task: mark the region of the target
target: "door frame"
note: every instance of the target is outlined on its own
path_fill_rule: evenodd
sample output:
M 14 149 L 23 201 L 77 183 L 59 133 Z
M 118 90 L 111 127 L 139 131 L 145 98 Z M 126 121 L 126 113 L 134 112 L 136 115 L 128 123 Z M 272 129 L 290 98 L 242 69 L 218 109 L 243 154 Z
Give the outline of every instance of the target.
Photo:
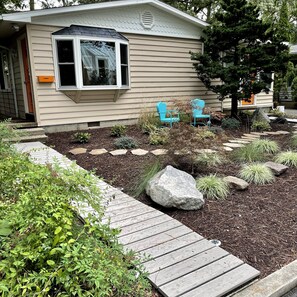
M 23 96 L 25 111 L 26 114 L 33 114 L 31 113 L 29 112 L 29 108 L 27 92 L 25 81 L 24 63 L 22 49 L 21 41 L 24 39 L 26 40 L 27 49 L 28 63 L 28 69 L 30 76 L 30 83 L 32 102 L 33 108 L 33 112 L 34 118 L 36 115 L 35 116 L 36 111 L 35 106 L 33 89 L 32 80 L 32 75 L 30 67 L 30 61 L 28 44 L 28 40 L 26 34 L 22 34 L 17 40 L 17 44 L 19 60 L 20 68 L 21 80 Z

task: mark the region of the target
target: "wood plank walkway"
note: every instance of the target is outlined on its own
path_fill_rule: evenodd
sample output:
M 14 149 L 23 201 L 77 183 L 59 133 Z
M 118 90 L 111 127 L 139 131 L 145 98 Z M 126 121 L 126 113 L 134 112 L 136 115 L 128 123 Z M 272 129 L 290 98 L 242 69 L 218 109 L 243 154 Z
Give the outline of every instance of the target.
M 181 296 L 186 297 L 206 297 L 223 296 L 257 278 L 260 272 L 221 248 L 216 246 L 178 221 L 163 213 L 136 200 L 117 189 L 98 179 L 98 185 L 103 193 L 106 206 L 104 221 L 110 222 L 111 227 L 120 229 L 119 241 L 123 244 L 126 250 L 132 250 L 138 253 L 143 260 L 143 264 L 149 274 L 148 278 L 151 282 L 164 296 L 173 297 Z M 38 142 L 33 143 L 23 143 L 15 145 L 18 151 L 29 153 L 33 162 L 40 164 L 53 163 L 56 159 L 65 169 L 73 163 L 56 151 Z M 80 215 L 84 216 L 94 210 L 87 205 L 79 205 Z

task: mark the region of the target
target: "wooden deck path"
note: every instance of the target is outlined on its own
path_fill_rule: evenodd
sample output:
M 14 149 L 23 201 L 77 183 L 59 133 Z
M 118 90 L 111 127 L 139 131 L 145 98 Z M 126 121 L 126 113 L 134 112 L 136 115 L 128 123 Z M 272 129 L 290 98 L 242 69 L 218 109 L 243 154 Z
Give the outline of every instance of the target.
M 98 179 L 98 186 L 102 189 L 107 206 L 104 221 L 110 220 L 111 227 L 121 229 L 119 240 L 127 250 L 131 249 L 139 254 L 144 260 L 143 264 L 149 274 L 148 278 L 155 287 L 165 296 L 202 297 L 223 296 L 254 279 L 259 275 L 259 271 L 250 266 L 221 248 L 216 246 L 178 221 L 163 213 L 138 201 L 117 189 Z M 33 143 L 21 143 L 15 145 L 18 150 L 24 152 L 29 152 L 33 162 L 41 164 L 52 163 L 55 159 L 66 169 L 72 162 L 56 151 L 38 142 Z M 80 215 L 84 216 L 92 210 L 88 205 L 80 205 Z

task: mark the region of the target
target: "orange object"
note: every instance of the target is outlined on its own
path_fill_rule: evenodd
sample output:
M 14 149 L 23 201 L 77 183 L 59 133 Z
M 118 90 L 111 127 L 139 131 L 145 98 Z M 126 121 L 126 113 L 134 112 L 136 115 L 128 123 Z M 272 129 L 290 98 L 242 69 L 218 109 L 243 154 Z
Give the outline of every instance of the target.
M 54 82 L 54 76 L 37 76 L 39 84 L 40 83 L 50 83 Z
M 252 94 L 250 98 L 246 99 L 244 99 L 241 101 L 242 105 L 254 105 L 254 96 L 256 95 Z

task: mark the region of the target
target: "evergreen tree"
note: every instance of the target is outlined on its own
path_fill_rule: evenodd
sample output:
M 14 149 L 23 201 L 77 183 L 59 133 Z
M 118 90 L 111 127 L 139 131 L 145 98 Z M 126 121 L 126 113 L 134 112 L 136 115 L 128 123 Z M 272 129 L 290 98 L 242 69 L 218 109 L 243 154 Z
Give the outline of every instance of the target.
M 238 109 L 238 101 L 246 98 L 250 98 L 252 94 L 256 94 L 264 90 L 269 91 L 267 85 L 272 82 L 271 73 L 274 71 L 284 71 L 288 60 L 288 48 L 273 32 L 268 30 L 269 25 L 263 23 L 259 17 L 259 11 L 256 6 L 247 2 L 247 0 L 221 0 L 221 10 L 215 14 L 216 21 L 205 30 L 204 47 L 204 53 L 192 53 L 193 64 L 197 72 L 199 78 L 208 89 L 218 94 L 219 99 L 223 100 L 227 97 L 231 97 L 231 114 L 236 117 Z

